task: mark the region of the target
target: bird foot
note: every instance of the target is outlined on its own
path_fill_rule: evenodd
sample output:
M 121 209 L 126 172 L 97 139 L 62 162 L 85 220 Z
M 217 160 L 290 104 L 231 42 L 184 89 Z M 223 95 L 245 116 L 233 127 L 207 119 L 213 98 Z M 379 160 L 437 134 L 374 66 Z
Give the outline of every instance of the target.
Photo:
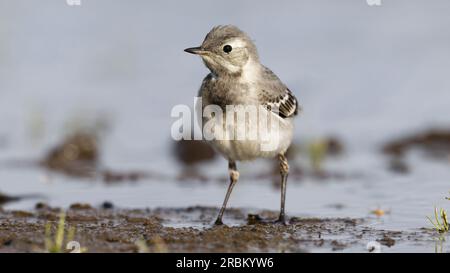
M 214 222 L 214 226 L 220 226 L 224 225 L 222 221 L 223 220 L 219 218 Z
M 285 219 L 284 217 L 281 217 L 275 221 L 274 220 L 274 224 L 279 225 L 287 226 L 288 224 Z
M 260 215 L 249 214 L 248 217 L 248 225 L 263 224 L 270 224 L 287 226 L 288 224 L 285 219 L 285 217 L 280 217 L 276 220 L 264 219 L 259 216 Z

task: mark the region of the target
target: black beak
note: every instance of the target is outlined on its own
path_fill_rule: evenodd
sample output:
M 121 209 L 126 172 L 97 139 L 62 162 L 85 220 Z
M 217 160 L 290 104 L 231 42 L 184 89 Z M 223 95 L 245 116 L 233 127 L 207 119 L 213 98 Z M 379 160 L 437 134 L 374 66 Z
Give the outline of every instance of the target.
M 200 48 L 202 47 L 191 47 L 193 48 L 188 48 L 184 50 L 185 52 L 193 54 L 200 55 L 204 53 L 205 51 Z

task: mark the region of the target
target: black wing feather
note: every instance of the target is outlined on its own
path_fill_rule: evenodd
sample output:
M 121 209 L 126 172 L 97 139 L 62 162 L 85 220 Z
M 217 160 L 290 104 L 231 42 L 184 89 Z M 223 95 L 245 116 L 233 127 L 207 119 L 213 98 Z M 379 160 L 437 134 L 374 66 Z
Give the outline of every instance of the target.
M 298 101 L 290 90 L 286 88 L 284 94 L 282 94 L 265 102 L 264 104 L 268 110 L 272 111 L 277 114 L 281 117 L 283 118 L 287 118 L 292 117 L 297 115 L 299 111 L 299 108 Z M 266 94 L 268 93 L 266 92 L 262 92 Z

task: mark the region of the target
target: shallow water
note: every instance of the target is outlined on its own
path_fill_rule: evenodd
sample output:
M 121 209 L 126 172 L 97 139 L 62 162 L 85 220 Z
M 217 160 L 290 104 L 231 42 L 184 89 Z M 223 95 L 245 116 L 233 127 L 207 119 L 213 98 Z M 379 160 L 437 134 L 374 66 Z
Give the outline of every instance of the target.
M 329 134 L 338 135 L 346 144 L 346 153 L 341 159 L 326 161 L 324 169 L 349 174 L 351 178 L 319 180 L 308 176 L 300 182 L 290 181 L 288 185 L 287 210 L 290 215 L 314 217 L 344 217 L 369 218 L 378 229 L 417 231 L 430 225 L 425 217 L 432 216 L 434 206 L 450 209 L 450 202 L 443 199 L 449 191 L 450 168 L 448 162 L 431 162 L 417 153 L 407 157 L 413 171 L 406 175 L 393 174 L 387 170 L 387 159 L 379 153 L 380 145 L 393 137 L 435 126 L 449 126 L 450 79 L 447 74 L 450 63 L 449 1 L 383 1 L 382 7 L 369 7 L 362 1 L 294 1 L 280 5 L 268 1 L 248 2 L 236 10 L 232 1 L 217 3 L 202 0 L 197 6 L 173 1 L 156 2 L 140 1 L 125 4 L 120 1 L 82 1 L 81 7 L 69 7 L 62 1 L 18 1 L 0 1 L 0 151 L 0 162 L 31 161 L 41 158 L 48 149 L 63 137 L 68 119 L 105 115 L 111 120 L 112 128 L 102 144 L 102 165 L 115 170 L 141 170 L 159 173 L 169 180 L 145 179 L 138 182 L 112 185 L 66 177 L 33 166 L 15 167 L 0 163 L 0 191 L 12 195 L 36 195 L 43 196 L 5 205 L 7 209 L 32 209 L 35 203 L 42 200 L 54 206 L 66 206 L 76 202 L 96 204 L 109 200 L 119 207 L 132 208 L 158 207 L 219 206 L 222 202 L 227 185 L 219 182 L 203 183 L 196 181 L 177 182 L 176 178 L 181 168 L 171 154 L 170 127 L 173 121 L 169 110 L 178 103 L 192 105 L 196 91 L 206 71 L 199 59 L 185 54 L 182 49 L 199 44 L 208 30 L 215 24 L 232 23 L 247 31 L 257 43 L 263 62 L 275 71 L 297 96 L 304 107 L 304 112 L 296 121 L 296 140 L 311 139 Z M 239 165 L 242 176 L 231 197 L 230 207 L 278 210 L 280 194 L 269 179 L 250 179 L 267 167 L 265 160 Z M 417 251 L 434 252 L 435 242 L 431 235 L 420 242 L 402 242 L 382 251 Z M 213 177 L 226 177 L 226 161 L 219 159 L 199 167 L 203 174 Z M 379 207 L 390 213 L 378 219 L 369 212 Z M 363 251 L 365 243 L 354 251 Z M 450 251 L 446 242 L 444 251 Z

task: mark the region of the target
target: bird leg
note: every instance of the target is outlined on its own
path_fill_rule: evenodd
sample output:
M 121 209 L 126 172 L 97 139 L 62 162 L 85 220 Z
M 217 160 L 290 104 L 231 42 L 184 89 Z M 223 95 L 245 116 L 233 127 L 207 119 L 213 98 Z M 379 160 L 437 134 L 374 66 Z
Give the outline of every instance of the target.
M 281 206 L 279 218 L 277 221 L 278 222 L 283 224 L 287 223 L 285 221 L 285 209 L 286 189 L 287 179 L 289 171 L 289 168 L 288 161 L 284 154 L 280 154 L 279 157 L 280 166 L 281 182 Z
M 230 183 L 223 204 L 216 221 L 215 220 L 215 225 L 221 225 L 223 224 L 222 219 L 222 217 L 226 208 L 227 204 L 233 188 L 239 178 L 239 173 L 237 170 L 236 163 L 233 161 L 229 161 L 229 167 Z

